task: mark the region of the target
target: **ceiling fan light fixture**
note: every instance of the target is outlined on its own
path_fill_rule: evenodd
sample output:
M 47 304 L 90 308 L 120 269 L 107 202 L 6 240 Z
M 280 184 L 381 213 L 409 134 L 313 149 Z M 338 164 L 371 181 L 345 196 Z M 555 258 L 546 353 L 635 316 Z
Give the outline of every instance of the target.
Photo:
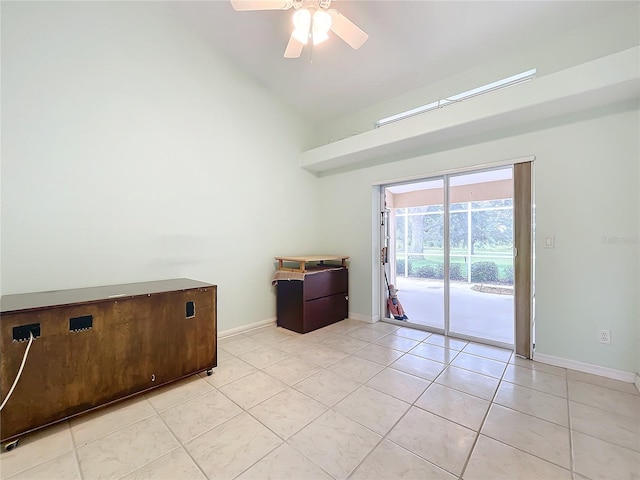
M 313 32 L 312 35 L 313 40 L 313 44 L 314 46 L 319 44 L 325 41 L 329 38 L 327 33 L 323 32 Z
M 330 30 L 332 23 L 332 19 L 330 15 L 324 10 L 317 10 L 313 15 L 313 28 L 314 32 L 321 32 L 326 33 Z
M 299 42 L 306 45 L 308 41 L 309 33 L 309 28 L 303 28 L 299 29 L 294 29 L 292 36 Z
M 328 31 L 330 30 L 332 23 L 332 18 L 326 11 L 322 10 L 316 10 L 313 15 L 312 28 L 313 44 L 316 45 L 323 42 L 328 39 Z
M 314 45 L 321 43 L 329 38 L 329 29 L 337 37 L 345 42 L 354 49 L 360 48 L 370 36 L 338 11 L 330 8 L 334 0 L 230 0 L 231 4 L 235 10 L 243 11 L 276 10 L 282 10 L 295 9 L 292 16 L 293 28 L 284 53 L 284 58 L 299 58 L 304 46 L 308 44 L 310 36 Z
M 311 27 L 311 23 L 312 19 L 311 12 L 307 9 L 298 9 L 294 14 L 293 17 L 294 30 L 292 34 L 294 38 L 298 41 L 303 44 L 307 44 L 309 34 Z

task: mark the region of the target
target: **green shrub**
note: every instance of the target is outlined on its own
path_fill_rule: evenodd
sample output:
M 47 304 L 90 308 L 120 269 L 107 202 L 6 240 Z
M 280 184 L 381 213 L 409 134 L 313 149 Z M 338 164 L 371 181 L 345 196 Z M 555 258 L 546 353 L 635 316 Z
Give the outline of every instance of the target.
M 434 275 L 436 275 L 432 278 L 443 279 L 444 279 L 444 264 L 439 263 L 434 266 Z
M 435 271 L 432 265 L 424 265 L 415 268 L 410 272 L 411 276 L 422 278 L 435 278 Z
M 416 266 L 411 270 L 410 275 L 414 277 L 424 278 L 439 279 L 444 279 L 444 265 L 439 263 L 434 265 L 432 264 L 422 265 Z
M 409 256 L 407 262 L 408 260 L 408 269 L 407 269 L 409 276 L 411 276 L 413 271 L 421 266 L 425 264 L 425 262 L 422 258 L 413 256 Z
M 405 264 L 404 259 L 397 259 L 396 262 L 396 274 L 400 275 L 404 275 L 405 268 Z
M 514 283 L 514 269 L 512 265 L 508 265 L 503 267 L 503 273 L 500 279 L 501 283 L 503 283 L 509 285 L 513 285 Z
M 471 267 L 471 281 L 477 283 L 498 283 L 498 267 L 496 263 L 491 261 L 483 261 L 481 262 L 473 263 Z
M 466 276 L 462 274 L 461 268 L 461 264 L 457 263 L 453 263 L 451 264 L 450 265 L 450 280 L 453 280 L 462 281 L 466 280 Z

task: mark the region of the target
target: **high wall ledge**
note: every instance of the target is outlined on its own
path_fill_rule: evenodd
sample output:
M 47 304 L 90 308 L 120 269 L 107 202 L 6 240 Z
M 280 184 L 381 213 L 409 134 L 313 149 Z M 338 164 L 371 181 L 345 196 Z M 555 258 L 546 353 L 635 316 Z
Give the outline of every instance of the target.
M 636 47 L 544 76 L 538 77 L 532 81 L 466 100 L 460 103 L 412 117 L 335 142 L 305 151 L 301 154 L 301 167 L 318 175 L 333 170 L 347 168 L 386 158 L 397 158 L 404 152 L 411 152 L 471 136 L 493 132 L 507 128 L 633 100 L 637 101 L 640 97 L 640 47 Z

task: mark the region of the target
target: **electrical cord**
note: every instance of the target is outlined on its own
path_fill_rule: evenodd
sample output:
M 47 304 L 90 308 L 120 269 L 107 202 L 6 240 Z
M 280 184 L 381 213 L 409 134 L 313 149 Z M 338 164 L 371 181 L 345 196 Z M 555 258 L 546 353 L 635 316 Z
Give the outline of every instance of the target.
M 13 383 L 5 399 L 0 406 L 0 411 L 3 409 L 13 392 L 18 382 L 24 368 L 29 351 L 31 346 L 34 339 L 32 332 L 30 330 L 30 337 L 29 342 L 26 348 L 23 359 L 17 374 L 16 378 Z

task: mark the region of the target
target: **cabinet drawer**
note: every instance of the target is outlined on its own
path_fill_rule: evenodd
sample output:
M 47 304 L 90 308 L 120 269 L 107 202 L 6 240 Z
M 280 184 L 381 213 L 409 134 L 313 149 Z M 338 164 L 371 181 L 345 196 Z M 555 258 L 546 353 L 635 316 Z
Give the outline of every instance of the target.
M 344 319 L 348 317 L 348 301 L 346 292 L 324 297 L 308 301 L 304 303 L 304 333 L 309 332 Z
M 332 270 L 306 275 L 304 281 L 304 300 L 306 301 L 327 296 L 348 292 L 348 270 L 344 268 L 339 270 Z

